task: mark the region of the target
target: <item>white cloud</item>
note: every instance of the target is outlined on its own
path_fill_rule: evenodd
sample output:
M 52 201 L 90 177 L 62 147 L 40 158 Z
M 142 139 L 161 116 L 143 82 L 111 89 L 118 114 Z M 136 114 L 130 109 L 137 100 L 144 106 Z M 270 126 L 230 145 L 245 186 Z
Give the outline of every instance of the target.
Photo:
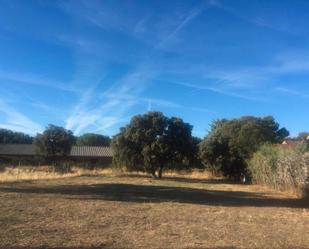
M 206 90 L 224 94 L 245 99 L 259 100 L 259 99 L 263 101 L 263 98 L 247 97 L 247 93 L 257 93 L 257 90 L 274 88 L 277 84 L 278 79 L 283 76 L 292 75 L 305 75 L 309 74 L 309 53 L 306 51 L 299 52 L 295 51 L 294 52 L 286 53 L 274 56 L 272 60 L 268 64 L 261 66 L 244 66 L 233 69 L 227 69 L 215 68 L 211 69 L 204 66 L 197 66 L 193 68 L 188 67 L 180 73 L 186 75 L 184 74 L 192 75 L 192 74 L 201 76 L 200 82 L 207 82 L 207 85 L 200 85 L 187 83 L 175 82 L 179 85 L 183 85 L 198 90 Z M 241 94 L 242 91 L 245 94 Z
M 143 66 L 125 76 L 118 82 L 112 85 L 109 89 L 102 93 L 97 91 L 96 85 L 83 94 L 74 110 L 66 120 L 65 123 L 66 128 L 72 130 L 75 134 L 79 134 L 86 129 L 100 126 L 105 130 L 122 121 L 124 113 L 138 102 L 138 98 L 141 93 L 149 83 L 155 74 L 154 71 Z M 93 101 L 99 101 L 101 103 L 93 105 Z
M 4 116 L 4 120 L 0 123 L 0 127 L 22 132 L 33 135 L 37 132 L 39 132 L 43 130 L 42 126 L 39 124 L 33 121 L 29 118 L 23 114 L 19 112 L 12 107 L 8 105 L 8 104 L 1 100 L 0 101 L 0 111 Z

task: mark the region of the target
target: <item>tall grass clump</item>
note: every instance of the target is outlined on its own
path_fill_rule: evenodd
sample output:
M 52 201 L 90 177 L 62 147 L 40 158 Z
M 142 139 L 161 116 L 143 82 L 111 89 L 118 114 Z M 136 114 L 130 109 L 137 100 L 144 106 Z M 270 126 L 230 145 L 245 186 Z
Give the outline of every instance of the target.
M 308 195 L 309 179 L 309 153 L 299 149 L 298 147 L 293 148 L 291 147 L 285 147 L 277 145 L 271 145 L 267 144 L 262 146 L 258 150 L 249 161 L 248 165 L 252 177 L 252 181 L 256 183 L 268 185 L 274 188 L 282 190 L 287 190 L 306 195 Z
M 278 185 L 279 181 L 277 172 L 279 155 L 280 152 L 278 147 L 268 144 L 264 145 L 262 145 L 259 150 L 255 153 L 254 153 L 252 158 L 249 162 L 248 166 L 251 174 L 252 180 L 253 182 L 263 184 L 269 185 L 276 188 Z

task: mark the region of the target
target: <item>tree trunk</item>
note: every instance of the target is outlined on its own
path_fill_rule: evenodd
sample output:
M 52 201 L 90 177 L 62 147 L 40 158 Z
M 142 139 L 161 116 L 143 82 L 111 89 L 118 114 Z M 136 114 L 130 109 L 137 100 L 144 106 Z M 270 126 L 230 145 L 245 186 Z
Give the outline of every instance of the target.
M 161 179 L 162 177 L 163 168 L 161 165 L 159 168 L 158 174 L 158 178 Z
M 156 171 L 153 169 L 151 172 L 152 177 L 156 179 L 157 178 L 156 173 Z

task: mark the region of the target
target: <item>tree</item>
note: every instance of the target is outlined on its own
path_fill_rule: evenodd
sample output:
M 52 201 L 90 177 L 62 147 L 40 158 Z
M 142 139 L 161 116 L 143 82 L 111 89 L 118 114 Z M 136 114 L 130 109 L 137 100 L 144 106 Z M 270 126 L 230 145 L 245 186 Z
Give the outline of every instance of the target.
M 188 123 L 184 123 L 182 119 L 174 117 L 170 118 L 166 117 L 160 112 L 150 112 L 143 115 L 138 115 L 132 118 L 129 124 L 125 127 L 121 128 L 120 133 L 115 136 L 112 141 L 112 145 L 114 154 L 114 163 L 117 165 L 124 166 L 129 170 L 133 170 L 144 171 L 152 174 L 153 177 L 162 177 L 163 168 L 178 169 L 189 167 L 194 158 L 197 147 L 191 135 L 192 126 Z
M 76 141 L 76 145 L 81 146 L 110 146 L 111 141 L 110 137 L 99 134 L 90 133 L 86 133 L 81 136 L 78 137 Z
M 70 153 L 71 147 L 74 142 L 74 137 L 72 132 L 62 127 L 57 126 L 53 125 L 50 124 L 45 130 L 42 134 L 37 134 L 37 135 L 34 140 L 34 144 L 36 145 L 38 153 L 47 156 L 63 155 L 61 156 L 67 155 Z
M 193 143 L 193 149 L 192 153 L 193 157 L 191 160 L 191 163 L 194 168 L 198 168 L 202 169 L 204 167 L 201 161 L 199 153 L 199 147 L 202 141 L 203 140 L 199 137 L 194 136 L 192 137 Z
M 202 142 L 200 146 L 200 156 L 204 165 L 208 168 L 215 172 L 221 172 L 226 176 L 232 177 L 238 179 L 243 175 L 249 176 L 250 174 L 247 169 L 247 161 L 260 146 L 265 143 L 281 143 L 290 133 L 284 128 L 279 129 L 279 124 L 275 121 L 273 117 L 269 116 L 262 118 L 247 116 L 239 119 L 225 120 L 216 120 L 211 125 L 211 129 L 207 137 Z
M 33 137 L 21 132 L 16 132 L 6 129 L 0 129 L 0 144 L 2 143 L 6 144 L 10 143 L 17 144 L 31 144 L 33 141 Z
M 297 137 L 296 139 L 302 141 L 304 141 L 309 140 L 309 132 L 300 132 Z

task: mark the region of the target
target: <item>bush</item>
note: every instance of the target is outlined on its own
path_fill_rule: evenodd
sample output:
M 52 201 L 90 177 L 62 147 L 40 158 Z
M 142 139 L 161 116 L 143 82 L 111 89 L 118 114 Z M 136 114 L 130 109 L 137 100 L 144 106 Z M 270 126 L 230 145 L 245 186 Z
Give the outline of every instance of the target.
M 296 148 L 284 148 L 277 145 L 263 145 L 253 156 L 251 160 L 249 160 L 248 165 L 249 170 L 251 174 L 252 179 L 255 183 L 259 183 L 268 185 L 273 187 L 277 189 L 292 190 L 296 192 L 305 194 L 306 191 L 308 191 L 309 181 L 309 153 L 302 153 Z

